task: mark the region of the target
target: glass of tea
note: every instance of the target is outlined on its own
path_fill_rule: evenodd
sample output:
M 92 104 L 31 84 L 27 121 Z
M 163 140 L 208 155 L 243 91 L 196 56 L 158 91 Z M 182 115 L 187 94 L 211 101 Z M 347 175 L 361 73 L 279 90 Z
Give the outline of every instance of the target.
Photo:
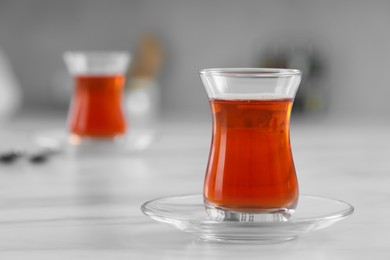
M 83 140 L 97 140 L 108 140 L 125 134 L 126 130 L 126 123 L 122 105 L 122 94 L 125 81 L 125 75 L 130 58 L 128 53 L 124 52 L 66 52 L 63 57 L 68 69 L 74 80 L 74 89 L 68 117 L 68 125 L 71 135 L 70 142 L 74 144 L 79 144 Z
M 291 216 L 298 202 L 298 183 L 290 143 L 290 118 L 293 101 L 301 79 L 301 72 L 293 69 L 224 68 L 222 69 L 205 69 L 200 71 L 200 75 L 208 96 L 212 114 L 212 139 L 204 186 L 204 201 L 206 209 L 210 216 L 219 220 L 252 222 L 259 220 L 270 220 L 285 221 Z

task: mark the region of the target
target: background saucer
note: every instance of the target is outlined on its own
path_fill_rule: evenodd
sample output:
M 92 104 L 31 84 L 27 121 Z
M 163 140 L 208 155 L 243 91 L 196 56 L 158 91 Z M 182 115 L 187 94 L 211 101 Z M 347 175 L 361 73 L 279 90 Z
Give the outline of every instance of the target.
M 155 140 L 156 135 L 153 130 L 137 131 L 134 130 L 127 134 L 117 138 L 109 139 L 87 138 L 76 140 L 70 137 L 70 134 L 63 130 L 58 129 L 54 129 L 39 133 L 35 136 L 34 140 L 37 145 L 41 147 L 53 150 L 92 153 L 98 153 L 99 151 L 108 152 L 106 151 L 115 152 L 123 152 L 142 151 L 149 148 Z

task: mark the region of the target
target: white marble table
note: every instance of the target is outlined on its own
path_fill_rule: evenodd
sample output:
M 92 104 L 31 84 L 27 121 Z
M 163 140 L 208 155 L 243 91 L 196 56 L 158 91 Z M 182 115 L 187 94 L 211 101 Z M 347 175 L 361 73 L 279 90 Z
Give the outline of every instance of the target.
M 350 217 L 328 228 L 305 235 L 286 243 L 267 245 L 246 245 L 211 243 L 202 241 L 172 227 L 155 222 L 141 213 L 140 206 L 145 201 L 163 196 L 191 193 L 201 193 L 210 140 L 210 123 L 201 121 L 190 122 L 178 118 L 163 121 L 158 127 L 158 135 L 155 143 L 146 151 L 113 156 L 77 157 L 64 153 L 54 157 L 46 163 L 36 166 L 22 159 L 11 165 L 0 164 L 0 259 L 203 259 L 390 259 L 390 125 L 376 120 L 369 123 L 356 120 L 323 121 L 319 120 L 293 121 L 291 132 L 295 162 L 302 193 L 318 195 L 345 200 L 355 206 L 355 213 Z M 32 136 L 44 128 L 62 127 L 61 121 L 50 118 L 36 120 L 30 117 L 17 120 L 0 131 L 1 148 L 27 145 Z M 7 129 L 20 129 L 26 131 L 7 131 Z

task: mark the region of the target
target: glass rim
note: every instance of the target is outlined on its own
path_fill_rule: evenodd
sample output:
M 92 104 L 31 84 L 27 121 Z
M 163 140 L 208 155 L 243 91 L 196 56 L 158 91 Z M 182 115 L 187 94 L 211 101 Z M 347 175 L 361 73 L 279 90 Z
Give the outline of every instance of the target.
M 126 51 L 66 51 L 64 52 L 63 53 L 63 57 L 126 57 L 130 58 L 130 53 Z
M 131 61 L 131 56 L 129 52 L 123 51 L 118 51 L 68 51 L 63 53 L 63 59 L 71 75 L 89 75 L 102 74 L 106 75 L 127 73 L 128 66 Z
M 274 68 L 209 68 L 207 69 L 203 69 L 199 71 L 200 76 L 201 75 L 217 76 L 234 77 L 257 78 L 271 78 L 286 77 L 301 76 L 302 72 L 296 69 Z

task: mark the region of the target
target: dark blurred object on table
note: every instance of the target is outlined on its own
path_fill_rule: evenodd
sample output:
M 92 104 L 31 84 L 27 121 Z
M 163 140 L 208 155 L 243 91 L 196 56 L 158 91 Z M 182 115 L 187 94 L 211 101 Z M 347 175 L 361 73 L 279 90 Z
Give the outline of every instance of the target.
M 286 46 L 280 47 L 273 47 L 266 48 L 261 57 L 260 67 L 271 68 L 285 68 L 298 69 L 302 71 L 302 80 L 294 102 L 293 112 L 302 114 L 319 113 L 324 112 L 326 108 L 328 91 L 323 84 L 324 77 L 326 72 L 326 63 L 320 52 L 310 45 L 292 45 L 286 44 Z

